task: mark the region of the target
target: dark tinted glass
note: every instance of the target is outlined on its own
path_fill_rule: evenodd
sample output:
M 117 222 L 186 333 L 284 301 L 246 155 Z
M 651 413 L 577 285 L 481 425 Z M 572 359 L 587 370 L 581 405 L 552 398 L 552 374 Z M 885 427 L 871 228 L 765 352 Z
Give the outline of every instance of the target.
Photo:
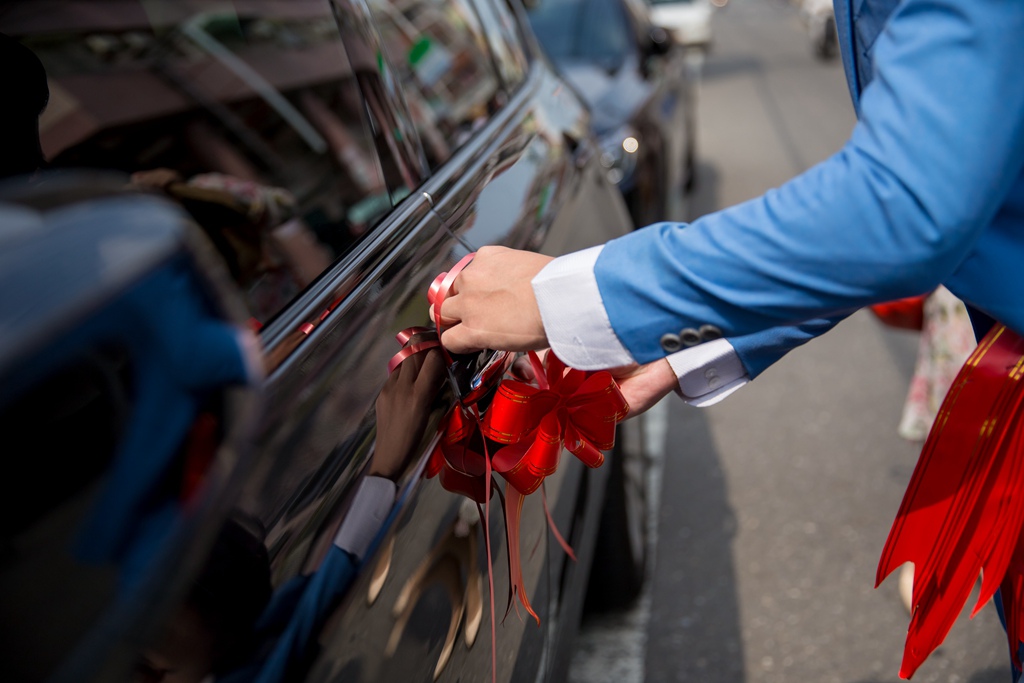
M 539 0 L 528 9 L 529 20 L 536 35 L 549 57 L 556 62 L 569 61 L 583 61 L 597 64 L 610 71 L 617 70 L 634 47 L 633 41 L 623 9 L 617 0 Z
M 375 22 L 380 31 L 389 60 L 398 72 L 409 109 L 420 135 L 431 169 L 435 169 L 468 139 L 500 105 L 503 93 L 480 19 L 472 4 L 464 0 L 381 0 L 369 4 Z
M 256 324 L 265 323 L 369 231 L 393 205 L 366 121 L 364 103 L 326 0 L 223 2 L 212 0 L 93 1 L 61 3 L 12 3 L 0 8 L 0 31 L 14 37 L 38 56 L 46 72 L 50 100 L 40 120 L 42 152 L 54 167 L 96 167 L 126 172 L 136 189 L 165 193 L 182 203 L 215 244 L 243 289 Z

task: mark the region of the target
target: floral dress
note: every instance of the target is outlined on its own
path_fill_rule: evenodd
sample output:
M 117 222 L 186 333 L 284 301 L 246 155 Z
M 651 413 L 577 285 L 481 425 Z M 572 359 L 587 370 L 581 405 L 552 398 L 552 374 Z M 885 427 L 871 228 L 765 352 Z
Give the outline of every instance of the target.
M 975 336 L 965 305 L 948 290 L 940 286 L 924 301 L 924 321 L 919 343 L 918 355 L 898 430 L 900 436 L 912 441 L 922 441 L 926 438 L 943 400 L 963 364 L 976 346 Z

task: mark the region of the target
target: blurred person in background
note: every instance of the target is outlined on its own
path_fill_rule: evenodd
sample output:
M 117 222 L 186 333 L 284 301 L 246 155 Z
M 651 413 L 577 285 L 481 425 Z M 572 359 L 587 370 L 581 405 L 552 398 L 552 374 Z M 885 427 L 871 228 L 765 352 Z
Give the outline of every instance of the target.
M 813 52 L 816 57 L 823 60 L 829 60 L 835 57 L 838 51 L 838 41 L 832 0 L 802 0 L 800 7 L 800 14 L 807 28 Z
M 974 333 L 966 306 L 945 287 L 939 286 L 930 294 L 894 303 L 908 307 L 909 315 L 885 315 L 886 305 L 871 307 L 881 320 L 889 326 L 920 331 L 917 356 L 898 426 L 898 434 L 909 442 L 920 444 L 924 443 L 938 415 L 944 399 L 962 367 L 976 346 Z M 908 612 L 913 614 L 913 586 L 914 564 L 906 561 L 901 567 L 898 584 L 899 596 Z
M 453 353 L 485 348 L 521 350 L 549 347 L 570 366 L 580 369 L 616 368 L 633 413 L 640 413 L 673 389 L 694 405 L 708 405 L 741 387 L 794 348 L 819 335 L 863 306 L 918 295 L 944 285 L 968 305 L 976 337 L 994 328 L 1013 337 L 1024 334 L 1024 272 L 1019 265 L 1024 257 L 1024 82 L 1017 73 L 1024 60 L 1024 3 L 987 0 L 836 0 L 835 17 L 844 69 L 858 121 L 847 143 L 835 155 L 762 196 L 687 223 L 659 223 L 591 249 L 557 258 L 494 247 L 479 250 L 442 305 L 443 342 Z M 909 676 L 926 654 L 908 647 L 901 675 Z M 1020 533 L 1018 528 L 1000 536 L 1001 543 L 1016 546 Z M 1010 623 L 1011 649 L 1018 650 L 1019 621 Z

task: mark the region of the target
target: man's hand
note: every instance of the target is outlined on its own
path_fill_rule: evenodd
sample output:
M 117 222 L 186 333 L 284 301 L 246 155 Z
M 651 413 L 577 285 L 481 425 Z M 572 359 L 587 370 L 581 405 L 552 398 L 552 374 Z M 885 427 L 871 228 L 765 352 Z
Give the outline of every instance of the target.
M 660 359 L 644 365 L 633 365 L 610 370 L 629 406 L 628 419 L 643 413 L 676 388 L 678 380 L 667 360 Z
M 548 346 L 540 314 L 531 284 L 533 277 L 553 258 L 532 252 L 514 250 L 502 247 L 482 247 L 473 260 L 459 275 L 441 306 L 441 322 L 445 328 L 441 337 L 444 347 L 454 353 L 466 353 L 483 349 L 496 349 L 512 351 L 538 350 Z

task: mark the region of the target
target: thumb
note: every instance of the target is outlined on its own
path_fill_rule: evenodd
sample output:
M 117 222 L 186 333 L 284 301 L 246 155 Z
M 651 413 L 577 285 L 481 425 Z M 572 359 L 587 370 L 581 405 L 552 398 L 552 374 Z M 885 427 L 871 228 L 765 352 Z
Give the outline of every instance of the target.
M 529 382 L 536 380 L 536 375 L 533 366 L 528 357 L 524 356 L 519 356 L 514 362 L 510 369 L 511 375 L 520 381 Z

